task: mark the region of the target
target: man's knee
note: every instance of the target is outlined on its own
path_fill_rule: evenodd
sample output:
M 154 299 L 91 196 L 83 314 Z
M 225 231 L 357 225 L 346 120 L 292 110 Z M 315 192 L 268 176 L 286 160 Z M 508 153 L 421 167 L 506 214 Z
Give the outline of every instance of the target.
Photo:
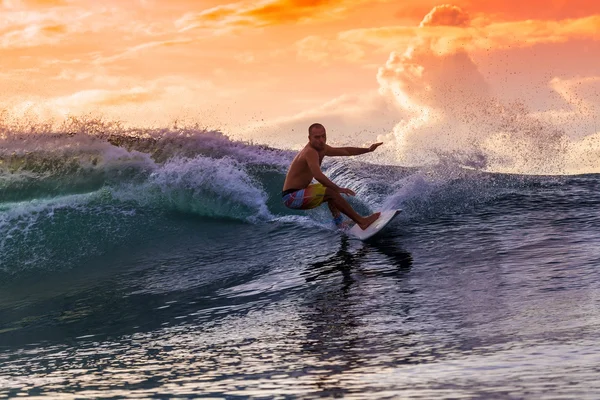
M 325 196 L 326 200 L 333 200 L 339 197 L 340 196 L 338 192 L 328 187 L 327 189 L 326 187 Z

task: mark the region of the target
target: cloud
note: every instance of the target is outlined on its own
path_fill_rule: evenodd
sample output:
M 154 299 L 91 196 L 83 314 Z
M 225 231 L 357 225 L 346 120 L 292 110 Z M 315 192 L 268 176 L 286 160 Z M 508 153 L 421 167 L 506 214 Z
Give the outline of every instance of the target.
M 3 0 L 1 4 L 4 8 L 8 9 L 29 8 L 59 7 L 68 5 L 70 2 L 66 0 Z
M 116 46 L 141 38 L 154 37 L 173 34 L 172 20 L 156 18 L 151 22 L 147 22 L 143 19 L 148 17 L 148 13 L 143 13 L 139 8 L 127 3 L 112 5 L 105 2 L 59 1 L 42 0 L 10 1 L 5 0 L 0 13 L 0 48 L 15 49 L 49 45 L 58 45 L 71 49 L 108 48 L 112 49 Z M 180 38 L 169 38 L 177 43 Z M 164 44 L 168 45 L 169 40 L 163 40 Z
M 467 13 L 457 6 L 447 4 L 434 7 L 423 19 L 418 27 L 437 26 L 454 26 L 465 27 L 470 25 L 470 18 Z
M 450 111 L 457 107 L 462 107 L 461 103 L 465 98 L 474 99 L 488 96 L 489 88 L 475 63 L 465 51 L 457 52 L 453 54 L 439 55 L 431 51 L 425 43 L 420 46 L 416 46 L 403 54 L 392 53 L 385 65 L 379 69 L 377 77 L 382 91 L 391 94 L 405 109 L 420 110 L 424 107 L 441 108 Z
M 146 82 L 138 81 L 136 85 L 131 81 L 122 81 L 121 88 L 109 89 L 89 89 L 55 97 L 25 96 L 0 103 L 1 107 L 9 110 L 11 115 L 19 117 L 37 118 L 43 121 L 52 120 L 61 120 L 69 116 L 96 114 L 110 119 L 133 123 L 137 126 L 162 125 L 170 123 L 173 119 L 196 116 L 195 121 L 214 127 L 222 116 L 219 112 L 209 113 L 204 112 L 220 101 L 229 101 L 240 93 L 234 90 L 220 90 L 209 80 L 198 80 L 191 77 L 169 76 Z
M 334 60 L 343 60 L 351 62 L 356 62 L 361 61 L 365 53 L 359 45 L 342 41 L 338 42 L 334 41 L 325 41 L 317 36 L 310 36 L 296 42 L 297 55 L 302 58 L 326 64 L 328 64 Z
M 488 87 L 483 77 L 467 52 L 461 49 L 457 49 L 452 53 L 438 53 L 431 47 L 436 38 L 416 37 L 403 54 L 392 52 L 385 66 L 379 69 L 377 78 L 382 91 L 391 94 L 406 109 L 420 109 L 427 107 L 438 109 L 445 109 L 449 111 L 464 98 L 475 98 L 488 95 Z M 433 24 L 458 24 L 462 26 L 468 21 L 468 17 L 460 8 L 453 6 L 440 6 L 433 9 L 424 19 L 420 26 L 429 26 Z
M 485 28 L 484 33 L 488 38 L 482 37 L 482 35 L 474 36 L 476 45 L 475 48 L 488 43 L 494 48 L 523 47 L 529 47 L 536 44 L 545 43 L 562 43 L 576 39 L 583 39 L 600 40 L 600 32 L 598 28 L 600 25 L 600 14 L 577 19 L 569 19 L 558 21 L 524 21 L 490 24 Z
M 303 23 L 340 18 L 352 6 L 367 2 L 367 0 L 268 0 L 264 1 L 246 1 L 217 6 L 198 13 L 189 13 L 175 22 L 182 31 L 192 29 L 219 29 L 248 28 L 257 28 L 282 24 Z
M 90 72 L 80 72 L 70 69 L 65 69 L 60 72 L 60 74 L 52 78 L 54 80 L 77 81 L 81 81 L 89 79 L 95 76 Z
M 103 94 L 102 98 L 95 101 L 98 106 L 115 106 L 129 104 L 137 104 L 149 102 L 155 98 L 159 93 L 156 89 L 152 90 L 149 90 L 145 88 L 135 88 L 125 92 L 120 92 L 114 93 L 108 92 Z
M 427 42 L 432 51 L 439 54 L 449 54 L 463 50 L 468 52 L 525 48 L 540 44 L 565 43 L 572 40 L 600 40 L 600 15 L 592 15 L 575 19 L 551 20 L 527 20 L 504 22 L 492 22 L 483 15 L 472 17 L 457 6 L 446 5 L 433 8 L 423 19 L 418 26 L 393 26 L 357 29 L 343 31 L 332 37 L 311 37 L 311 42 L 324 49 L 352 49 L 353 54 L 370 50 L 387 53 L 411 46 L 417 41 Z M 329 58 L 352 60 L 359 62 L 361 58 L 348 58 L 342 51 L 330 53 Z M 309 60 L 321 62 L 321 56 L 315 56 L 309 51 L 300 51 L 299 55 Z
M 111 56 L 105 57 L 97 56 L 92 63 L 97 64 L 106 64 L 121 60 L 127 58 L 136 56 L 139 52 L 150 49 L 160 47 L 170 47 L 192 43 L 195 42 L 191 39 L 185 39 L 180 38 L 176 39 L 173 39 L 157 41 L 153 41 L 145 43 L 130 47 L 121 52 Z
M 238 61 L 243 64 L 249 64 L 254 62 L 255 61 L 255 57 L 253 53 L 251 52 L 245 51 L 247 52 L 237 53 L 232 57 Z
M 568 18 L 574 18 L 596 14 L 600 11 L 599 2 L 587 0 L 530 0 L 526 1 L 520 0 L 513 0 L 493 1 L 481 0 L 477 1 L 467 0 L 466 1 L 458 0 L 461 5 L 467 6 L 476 11 L 485 14 L 499 16 L 513 20 L 524 19 L 530 19 L 534 20 L 547 19 L 556 20 Z
M 34 3 L 26 2 L 31 8 L 24 7 L 21 3 L 17 4 L 9 4 L 4 12 L 0 13 L 0 48 L 9 49 L 25 48 L 46 45 L 54 45 L 63 42 L 68 35 L 90 31 L 93 20 L 93 11 L 74 7 L 65 7 L 66 3 L 60 2 L 44 2 L 44 7 L 33 7 Z
M 33 25 L 8 31 L 0 36 L 0 47 L 5 49 L 12 48 L 21 48 L 58 43 L 64 37 L 68 30 L 67 25 L 55 24 L 50 25 Z
M 37 114 L 43 118 L 56 118 L 65 117 L 69 115 L 80 115 L 93 110 L 104 109 L 128 105 L 141 105 L 159 97 L 161 93 L 160 89 L 156 87 L 143 87 L 140 86 L 129 89 L 111 90 L 100 89 L 90 90 L 83 90 L 69 95 L 46 99 L 31 99 L 16 105 L 13 110 L 22 115 L 26 112 Z

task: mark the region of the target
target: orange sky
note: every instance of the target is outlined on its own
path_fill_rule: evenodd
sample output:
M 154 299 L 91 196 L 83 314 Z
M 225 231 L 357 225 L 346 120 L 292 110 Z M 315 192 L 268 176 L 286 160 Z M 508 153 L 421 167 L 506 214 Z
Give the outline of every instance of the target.
M 385 1 L 347 0 L 268 0 L 264 1 L 120 0 L 2 0 L 0 7 L 0 107 L 13 115 L 25 114 L 57 119 L 70 115 L 95 114 L 137 125 L 163 125 L 178 118 L 223 130 L 232 136 L 247 137 L 281 146 L 297 146 L 305 140 L 305 127 L 315 120 L 324 121 L 339 141 L 366 141 L 392 134 L 409 141 L 406 123 L 426 125 L 432 115 L 441 115 L 466 99 L 483 94 L 507 101 L 518 99 L 526 104 L 530 112 L 568 125 L 568 113 L 581 112 L 583 105 L 597 111 L 600 65 L 600 2 L 593 0 L 502 0 L 457 0 L 447 4 L 428 0 Z M 586 123 L 568 127 L 570 134 L 580 138 L 599 132 L 591 116 Z

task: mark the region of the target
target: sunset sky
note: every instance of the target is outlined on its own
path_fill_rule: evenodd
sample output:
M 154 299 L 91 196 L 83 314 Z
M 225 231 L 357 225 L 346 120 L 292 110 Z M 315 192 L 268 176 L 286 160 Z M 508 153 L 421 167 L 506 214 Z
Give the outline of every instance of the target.
M 283 147 L 296 147 L 305 141 L 307 125 L 317 120 L 326 124 L 332 142 L 361 144 L 375 139 L 393 141 L 395 147 L 417 146 L 424 140 L 435 143 L 447 135 L 468 139 L 475 127 L 489 129 L 481 145 L 498 144 L 501 118 L 489 117 L 489 100 L 508 105 L 516 100 L 523 104 L 518 129 L 542 124 L 564 131 L 570 139 L 593 145 L 600 129 L 600 2 L 593 0 L 456 0 L 450 3 L 426 0 L 385 1 L 271 0 L 264 1 L 120 0 L 2 0 L 0 7 L 0 108 L 12 116 L 60 119 L 70 115 L 94 114 L 140 126 L 162 126 L 178 118 L 221 130 L 234 137 L 242 137 Z

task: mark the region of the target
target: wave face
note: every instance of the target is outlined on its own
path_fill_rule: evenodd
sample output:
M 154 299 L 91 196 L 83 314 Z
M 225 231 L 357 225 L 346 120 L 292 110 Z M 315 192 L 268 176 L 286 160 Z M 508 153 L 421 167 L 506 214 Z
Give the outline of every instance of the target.
M 267 206 L 270 190 L 268 176 L 281 177 L 291 154 L 263 147 L 231 141 L 221 133 L 192 128 L 142 131 L 120 129 L 106 123 L 104 127 L 97 121 L 77 121 L 59 131 L 35 130 L 26 132 L 2 131 L 0 150 L 0 272 L 11 274 L 32 269 L 51 269 L 71 267 L 88 257 L 100 254 L 119 244 L 133 245 L 152 232 L 174 228 L 168 223 L 173 214 L 181 213 L 202 217 L 214 217 L 245 221 L 257 221 L 273 218 Z
M 90 258 L 119 247 L 135 246 L 146 238 L 164 232 L 178 230 L 176 218 L 217 218 L 227 222 L 262 224 L 275 220 L 293 221 L 298 224 L 315 224 L 327 227 L 330 219 L 326 206 L 307 212 L 295 212 L 284 208 L 280 202 L 280 193 L 287 168 L 295 153 L 233 140 L 221 133 L 195 127 L 146 130 L 125 129 L 117 125 L 94 120 L 72 120 L 58 129 L 37 126 L 26 129 L 4 128 L 0 134 L 0 272 L 7 277 L 32 271 L 72 268 Z M 492 174 L 464 168 L 469 162 L 450 162 L 426 168 L 409 168 L 361 162 L 360 158 L 326 159 L 323 167 L 327 174 L 340 185 L 353 188 L 358 196 L 348 199 L 359 212 L 366 213 L 377 209 L 404 208 L 404 219 L 421 220 L 470 208 L 527 188 L 559 184 L 565 178 Z

